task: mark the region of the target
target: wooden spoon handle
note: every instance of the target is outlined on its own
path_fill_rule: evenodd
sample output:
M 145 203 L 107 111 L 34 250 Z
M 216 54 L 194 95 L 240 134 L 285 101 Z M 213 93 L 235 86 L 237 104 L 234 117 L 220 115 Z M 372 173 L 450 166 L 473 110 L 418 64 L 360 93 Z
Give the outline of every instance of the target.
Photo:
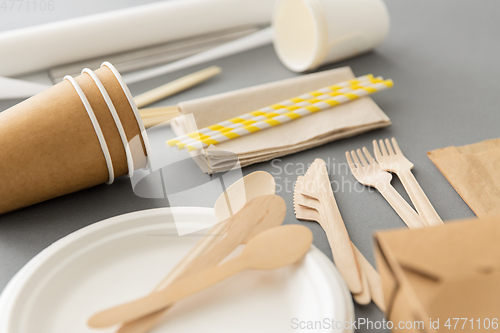
M 170 307 L 160 310 L 132 321 L 126 323 L 115 332 L 117 333 L 146 333 L 153 329 L 163 317 L 164 315 Z
M 136 300 L 100 312 L 90 318 L 88 322 L 89 326 L 95 328 L 102 328 L 114 325 L 123 322 L 131 321 L 165 308 L 182 299 L 194 294 L 215 284 L 245 269 L 245 261 L 241 257 L 237 257 L 220 265 L 188 277 L 178 282 L 173 283 L 169 287 Z
M 253 198 L 248 204 L 250 206 L 241 208 L 242 212 L 232 216 L 214 226 L 202 240 L 197 244 L 195 249 L 174 269 L 175 273 L 171 275 L 160 284 L 155 290 L 163 289 L 179 278 L 183 278 L 190 275 L 195 274 L 212 267 L 216 265 L 230 253 L 239 245 L 245 243 L 254 233 L 259 232 L 272 225 L 277 226 L 282 223 L 286 210 L 286 206 L 284 202 L 280 197 L 272 195 L 265 195 Z M 125 323 L 118 332 L 121 333 L 145 333 L 154 326 L 162 317 L 164 313 L 168 308 L 150 315 L 139 319 L 134 322 Z M 273 213 L 267 212 L 273 206 Z M 261 211 L 256 212 L 257 206 Z M 255 208 L 249 208 L 251 206 Z
M 201 261 L 199 257 L 220 240 L 227 227 L 227 221 L 223 221 L 213 226 L 209 231 L 174 268 L 155 288 L 154 291 L 160 290 L 166 287 L 174 281 L 183 276 L 186 276 L 204 270 L 209 267 L 217 264 L 222 259 L 216 258 L 211 262 Z
M 227 228 L 227 221 L 223 221 L 212 228 L 209 232 L 174 269 L 154 290 L 154 292 L 161 290 L 167 287 L 176 280 L 190 275 L 198 273 L 217 264 L 229 254 L 237 245 L 229 239 L 219 240 Z M 163 309 L 133 321 L 125 323 L 116 333 L 145 333 L 152 329 L 161 319 L 170 307 L 167 307 Z M 217 244 L 217 247 L 213 246 Z

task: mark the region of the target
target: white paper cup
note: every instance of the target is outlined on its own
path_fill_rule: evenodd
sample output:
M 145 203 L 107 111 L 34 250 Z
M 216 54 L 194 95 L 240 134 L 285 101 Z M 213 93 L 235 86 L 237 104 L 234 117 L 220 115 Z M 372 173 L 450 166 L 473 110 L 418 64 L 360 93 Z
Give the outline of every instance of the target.
M 315 69 L 320 66 L 349 58 L 371 50 L 381 43 L 387 36 L 389 29 L 389 14 L 386 6 L 382 0 L 280 0 L 276 5 L 273 20 L 273 24 L 275 31 L 274 45 L 279 58 L 286 67 L 295 72 L 302 72 Z

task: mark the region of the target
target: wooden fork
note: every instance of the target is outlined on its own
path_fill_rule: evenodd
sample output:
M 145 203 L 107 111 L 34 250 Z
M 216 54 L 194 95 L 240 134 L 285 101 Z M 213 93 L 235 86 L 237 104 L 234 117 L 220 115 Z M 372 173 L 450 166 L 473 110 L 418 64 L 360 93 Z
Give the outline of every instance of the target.
M 413 209 L 401 196 L 394 188 L 391 184 L 392 176 L 389 172 L 383 170 L 373 158 L 365 146 L 362 151 L 357 148 L 357 155 L 355 151 L 346 152 L 346 157 L 350 168 L 353 175 L 361 184 L 373 187 L 377 189 L 392 207 L 410 229 L 421 228 L 425 226 L 422 220 L 419 216 Z
M 403 154 L 399 147 L 395 138 L 392 138 L 392 146 L 390 140 L 385 138 L 385 145 L 383 140 L 380 140 L 378 145 L 376 140 L 373 141 L 374 154 L 377 161 L 383 170 L 395 173 L 400 179 L 412 202 L 421 218 L 426 225 L 427 226 L 434 226 L 443 224 L 442 220 L 437 213 L 414 176 L 411 171 L 414 165 Z

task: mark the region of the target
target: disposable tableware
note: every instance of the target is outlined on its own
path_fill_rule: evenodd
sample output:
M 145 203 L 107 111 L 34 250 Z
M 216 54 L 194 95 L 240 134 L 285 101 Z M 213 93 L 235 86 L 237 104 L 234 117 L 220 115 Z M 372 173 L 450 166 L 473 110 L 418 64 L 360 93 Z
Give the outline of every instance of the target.
M 313 238 L 310 230 L 304 226 L 296 225 L 288 225 L 280 227 L 273 228 L 260 234 L 249 241 L 240 255 L 222 264 L 177 282 L 166 289 L 128 303 L 99 313 L 90 318 L 89 323 L 90 327 L 107 327 L 125 321 L 131 320 L 166 307 L 182 299 L 211 286 L 230 276 L 247 269 L 270 270 L 293 264 L 303 258 L 311 246 Z
M 319 222 L 326 233 L 331 247 L 334 261 L 337 267 L 344 278 L 351 292 L 358 295 L 363 289 L 362 284 L 361 275 L 350 240 L 332 191 L 329 179 L 324 161 L 317 158 L 307 171 L 302 182 L 306 185 L 300 193 L 316 200 L 316 206 L 321 218 Z
M 409 228 L 420 228 L 425 226 L 422 220 L 419 216 L 394 188 L 391 184 L 392 175 L 388 172 L 384 171 L 373 158 L 367 149 L 364 146 L 362 152 L 360 148 L 356 151 L 346 152 L 346 157 L 353 176 L 362 184 L 376 188 L 403 220 Z
M 207 234 L 178 264 L 159 284 L 153 291 L 162 290 L 177 279 L 199 272 L 204 269 L 215 265 L 237 246 L 238 242 L 244 244 L 253 236 L 264 230 L 280 225 L 283 221 L 286 208 L 283 201 L 279 197 L 271 196 L 275 191 L 275 185 L 274 178 L 267 172 L 258 171 L 250 174 L 235 182 L 219 196 L 214 206 L 215 215 L 220 222 L 213 227 Z M 260 196 L 264 196 L 262 200 L 274 205 L 274 211 L 280 215 L 270 215 L 262 220 L 258 220 L 258 215 L 255 215 L 256 219 L 248 220 L 247 224 L 239 218 L 240 214 L 236 215 L 248 202 Z M 167 309 L 165 309 L 124 324 L 116 333 L 144 333 L 153 328 L 165 313 Z M 236 236 L 228 231 L 233 223 L 239 223 L 238 227 L 244 224 L 242 229 L 238 228 L 238 231 L 243 231 Z M 226 236 L 226 243 L 218 243 L 223 236 Z M 244 229 L 248 232 L 244 236 Z M 261 203 L 260 199 L 256 204 Z M 231 241 L 229 246 L 227 241 Z
M 411 200 L 421 218 L 426 225 L 427 226 L 434 226 L 443 224 L 443 222 L 437 213 L 422 189 L 411 171 L 414 166 L 403 154 L 399 147 L 395 138 L 391 138 L 393 140 L 385 139 L 385 145 L 383 140 L 379 140 L 378 145 L 376 140 L 373 141 L 374 154 L 378 163 L 383 170 L 395 173 L 401 181 Z
M 360 269 L 362 275 L 363 289 L 361 293 L 352 295 L 356 302 L 363 305 L 368 303 L 372 300 L 381 310 L 385 312 L 385 307 L 380 276 L 375 269 L 357 248 L 354 244 L 352 244 Z M 296 183 L 296 187 L 294 193 L 294 210 L 297 219 L 317 222 L 321 224 L 321 217 L 318 211 L 317 204 L 314 199 L 304 196 L 300 192 L 303 187 L 303 176 L 299 176 Z

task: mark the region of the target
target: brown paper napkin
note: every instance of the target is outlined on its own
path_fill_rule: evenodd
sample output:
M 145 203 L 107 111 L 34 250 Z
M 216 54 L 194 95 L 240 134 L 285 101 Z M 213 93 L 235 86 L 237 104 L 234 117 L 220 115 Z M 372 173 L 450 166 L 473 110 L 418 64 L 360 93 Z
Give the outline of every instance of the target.
M 193 157 L 204 172 L 213 173 L 227 170 L 234 162 L 227 161 L 226 154 L 219 153 L 221 151 L 231 152 L 239 156 L 241 167 L 308 149 L 335 140 L 355 135 L 370 130 L 390 125 L 390 120 L 370 97 L 366 97 L 275 127 L 207 148 L 205 156 L 193 152 Z M 198 129 L 209 126 L 236 116 L 321 88 L 355 78 L 349 66 L 261 85 L 189 101 L 180 103 L 179 107 L 182 114 L 193 114 Z M 197 128 L 180 117 L 172 123 L 173 131 L 179 136 L 197 130 Z
M 485 141 L 474 144 L 458 147 L 452 146 L 428 152 L 428 156 L 463 199 L 478 217 L 482 217 L 490 215 L 500 215 L 500 138 Z

